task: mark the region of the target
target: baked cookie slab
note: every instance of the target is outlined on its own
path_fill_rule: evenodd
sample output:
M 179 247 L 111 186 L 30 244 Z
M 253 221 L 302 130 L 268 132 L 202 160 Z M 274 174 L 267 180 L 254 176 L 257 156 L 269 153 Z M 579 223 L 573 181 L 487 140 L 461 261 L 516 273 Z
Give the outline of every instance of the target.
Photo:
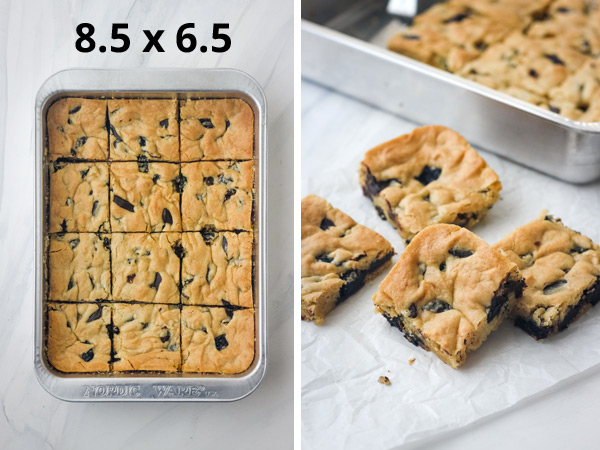
M 149 160 L 178 162 L 179 158 L 179 126 L 177 118 L 177 99 L 119 99 L 108 101 L 108 115 L 110 135 L 110 152 L 111 160 L 126 161 L 136 161 L 140 156 Z
M 80 163 L 56 161 L 49 167 L 50 177 L 49 204 L 49 233 L 66 232 L 109 232 L 109 172 L 107 163 Z
M 181 231 L 180 194 L 180 170 L 178 164 L 164 163 L 144 162 L 113 162 L 110 166 L 111 203 L 110 208 L 112 231 L 123 232 L 144 232 Z
M 108 372 L 111 350 L 111 343 L 108 330 L 111 324 L 111 311 L 109 306 L 89 303 L 70 304 L 47 302 L 47 324 L 48 328 L 47 347 L 48 362 L 56 369 L 62 372 Z
M 251 364 L 254 359 L 254 309 L 248 309 L 211 307 L 183 306 L 181 319 L 182 329 L 182 372 L 194 372 L 236 374 L 245 371 Z
M 181 365 L 180 348 L 180 310 L 178 306 L 164 305 L 144 305 L 136 304 L 126 305 L 118 304 L 114 307 L 112 332 L 113 338 L 113 368 L 114 372 L 131 371 L 150 371 L 175 372 L 179 370 Z
M 58 100 L 50 106 L 47 115 L 48 149 L 48 154 L 51 160 L 55 160 L 59 158 L 69 158 L 103 160 L 108 160 L 108 133 L 106 127 L 106 116 L 107 104 L 106 100 L 70 97 Z
M 521 296 L 525 283 L 516 265 L 471 232 L 455 225 L 440 224 L 427 227 L 417 235 L 404 251 L 397 262 L 380 285 L 373 299 L 377 311 L 383 315 L 391 325 L 401 330 L 408 341 L 436 354 L 444 362 L 457 369 L 466 359 L 467 353 L 478 348 L 492 331 L 496 329 Z
M 463 137 L 452 130 L 442 126 L 425 126 L 369 150 L 360 166 L 360 181 L 364 195 L 370 198 L 381 218 L 390 222 L 407 242 L 426 226 L 438 223 L 450 223 L 469 227 L 480 221 L 497 200 L 502 186 L 497 175 Z
M 366 281 L 376 276 L 387 266 L 394 254 L 394 250 L 388 241 L 374 231 L 357 223 L 349 216 L 335 208 L 322 198 L 314 195 L 309 195 L 301 201 L 301 243 L 302 251 L 301 274 L 302 278 L 301 282 L 302 320 L 313 321 L 318 325 L 323 323 L 326 315 L 339 304 L 362 287 Z
M 208 305 L 253 307 L 252 276 L 252 264 L 253 242 L 252 234 L 247 232 L 236 233 L 230 232 L 214 233 L 206 231 L 202 233 L 198 232 L 182 233 L 183 256 L 182 263 L 182 287 L 181 298 L 183 304 L 196 305 Z
M 600 247 L 585 236 L 564 226 L 561 221 L 543 212 L 537 219 L 516 229 L 496 244 L 494 246 L 519 267 L 525 278 L 527 284 L 522 297 L 514 307 L 515 324 L 536 339 L 544 339 L 566 328 L 600 300 Z
M 49 255 L 48 267 L 49 281 L 48 299 L 62 301 L 84 301 L 107 300 L 111 299 L 110 236 L 89 233 L 50 234 L 48 251 Z
M 221 161 L 217 162 L 198 162 L 182 164 L 182 176 L 186 180 L 182 195 L 182 205 L 183 227 L 184 231 L 199 231 L 205 227 L 212 227 L 218 230 L 252 230 L 253 185 L 254 175 L 254 166 L 252 161 Z
M 136 301 L 146 303 L 163 303 L 180 304 L 179 290 L 181 245 L 181 233 L 131 233 L 127 234 L 113 233 L 111 242 L 113 299 L 124 301 Z
M 254 114 L 250 105 L 241 99 L 230 98 L 232 99 L 206 99 L 188 100 L 180 102 L 181 132 L 181 162 L 187 162 L 201 160 L 245 160 L 253 158 L 254 140 Z

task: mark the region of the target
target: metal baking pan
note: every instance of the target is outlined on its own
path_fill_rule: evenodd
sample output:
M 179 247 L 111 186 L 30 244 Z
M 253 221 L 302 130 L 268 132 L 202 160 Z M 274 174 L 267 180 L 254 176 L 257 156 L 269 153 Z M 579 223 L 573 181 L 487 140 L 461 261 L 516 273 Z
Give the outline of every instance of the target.
M 236 70 L 217 69 L 95 70 L 74 69 L 57 73 L 44 82 L 37 94 L 35 108 L 36 123 L 35 218 L 35 372 L 40 383 L 48 392 L 58 398 L 71 401 L 142 401 L 146 400 L 193 401 L 231 401 L 241 399 L 254 391 L 264 377 L 267 362 L 266 343 L 267 337 L 266 309 L 267 301 L 266 278 L 267 257 L 266 192 L 266 101 L 263 91 L 256 81 L 246 74 Z M 44 255 L 46 202 L 44 192 L 47 183 L 44 167 L 46 132 L 45 119 L 47 110 L 53 100 L 65 96 L 181 98 L 234 97 L 243 99 L 249 103 L 255 114 L 255 178 L 254 227 L 255 235 L 253 284 L 255 303 L 255 359 L 245 372 L 235 375 L 188 374 L 182 373 L 167 374 L 159 373 L 129 374 L 114 373 L 98 374 L 64 374 L 53 369 L 45 359 L 44 302 L 45 283 L 43 259 Z
M 457 130 L 473 144 L 539 171 L 572 183 L 586 183 L 600 178 L 600 123 L 587 123 L 574 121 L 494 90 L 387 50 L 386 43 L 394 33 L 407 26 L 408 20 L 386 13 L 386 0 L 331 0 L 325 3 L 314 0 L 302 0 L 302 76 L 382 109 L 422 124 L 441 124 Z

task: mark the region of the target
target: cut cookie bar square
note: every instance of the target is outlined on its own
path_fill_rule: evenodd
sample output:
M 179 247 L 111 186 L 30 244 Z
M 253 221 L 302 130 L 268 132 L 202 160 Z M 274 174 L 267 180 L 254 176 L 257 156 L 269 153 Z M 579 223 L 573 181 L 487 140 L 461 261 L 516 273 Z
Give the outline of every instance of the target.
M 367 152 L 360 168 L 360 181 L 364 195 L 370 198 L 381 218 L 389 221 L 406 241 L 410 241 L 418 232 L 427 226 L 438 223 L 450 223 L 469 227 L 480 221 L 497 200 L 502 186 L 497 175 L 463 137 L 452 130 L 441 126 L 426 126 L 375 147 Z
M 52 300 L 67 301 L 90 301 L 104 299 L 111 299 L 110 243 L 110 235 L 98 235 L 90 233 L 64 233 L 49 235 L 49 259 L 48 263 L 49 285 L 48 299 Z
M 179 162 L 179 128 L 177 116 L 177 99 L 120 99 L 108 101 L 108 114 L 110 134 L 110 148 L 111 160 L 134 161 L 141 157 L 151 160 Z
M 180 198 L 180 172 L 178 164 L 162 163 L 152 163 L 145 162 L 112 162 L 110 168 L 111 203 L 110 207 L 112 231 L 138 232 L 181 231 Z
M 252 277 L 252 261 L 253 241 L 252 234 L 247 232 L 236 233 L 230 232 L 215 233 L 207 232 L 182 233 L 183 258 L 182 263 L 182 303 L 193 305 L 208 305 L 253 307 Z
M 253 158 L 254 132 L 254 114 L 251 107 L 244 100 L 232 98 L 230 99 L 203 99 L 182 101 L 180 105 L 181 129 L 181 161 L 233 159 L 241 160 Z
M 252 230 L 253 187 L 254 167 L 252 161 L 221 161 L 219 162 L 199 162 L 182 164 L 182 175 L 186 181 L 182 196 L 182 205 L 183 227 L 184 231 L 199 231 L 205 227 L 213 227 L 218 230 Z
M 111 343 L 108 330 L 111 324 L 111 314 L 110 307 L 106 305 L 86 303 L 80 304 L 65 304 L 49 302 L 47 306 L 47 352 L 49 363 L 56 369 L 63 372 L 108 372 L 111 348 Z
M 179 370 L 181 364 L 180 349 L 180 310 L 178 306 L 162 305 L 117 304 L 114 308 L 113 315 L 113 368 L 114 372 L 131 371 L 150 371 L 175 372 Z
M 181 319 L 182 327 L 182 372 L 194 372 L 235 374 L 240 373 L 248 369 L 254 359 L 254 310 L 248 309 L 213 307 L 183 306 Z
M 323 323 L 326 315 L 339 304 L 362 287 L 366 281 L 378 275 L 387 265 L 394 254 L 394 250 L 388 241 L 374 231 L 357 223 L 349 216 L 335 208 L 322 198 L 311 194 L 301 201 L 301 244 L 302 250 L 301 273 L 301 284 L 302 320 L 313 321 L 318 325 Z
M 395 265 L 383 281 L 373 298 L 377 311 L 385 316 L 391 325 L 400 329 L 408 341 L 436 354 L 444 362 L 457 369 L 465 360 L 468 352 L 478 348 L 491 332 L 496 329 L 521 295 L 525 284 L 516 264 L 510 261 L 467 229 L 452 225 L 440 224 L 427 227 L 417 235 L 404 251 Z
M 167 303 L 176 304 L 180 303 L 179 292 L 180 258 L 182 254 L 180 233 L 142 233 L 133 233 L 127 234 L 113 233 L 111 244 L 112 260 L 113 300 L 134 301 L 148 303 Z
M 540 104 L 553 88 L 560 85 L 565 79 L 585 63 L 588 57 L 565 43 L 559 38 L 540 38 L 526 37 L 520 32 L 515 32 L 502 42 L 491 47 L 478 59 L 466 65 L 460 73 L 464 77 L 530 102 Z
M 50 175 L 49 208 L 49 232 L 109 232 L 109 173 L 107 163 L 76 163 L 55 161 L 49 168 Z
M 544 339 L 566 328 L 600 300 L 600 247 L 585 236 L 564 226 L 561 221 L 543 212 L 538 219 L 518 228 L 493 246 L 499 250 L 519 267 L 525 278 L 527 284 L 522 297 L 514 307 L 515 324 L 536 339 Z
M 63 98 L 51 105 L 47 114 L 48 152 L 50 159 L 54 160 L 61 157 L 84 159 L 108 160 L 108 133 L 106 127 L 106 119 L 107 101 L 79 98 Z

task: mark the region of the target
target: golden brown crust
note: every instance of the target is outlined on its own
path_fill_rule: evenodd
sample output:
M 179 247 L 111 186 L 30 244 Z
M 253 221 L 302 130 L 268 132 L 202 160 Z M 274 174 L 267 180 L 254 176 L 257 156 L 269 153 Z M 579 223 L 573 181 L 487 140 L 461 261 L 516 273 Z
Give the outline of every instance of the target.
M 410 240 L 421 230 L 429 225 L 439 223 L 453 223 L 463 226 L 470 227 L 482 219 L 497 200 L 502 186 L 497 175 L 463 137 L 454 131 L 442 126 L 425 126 L 373 148 L 367 152 L 360 168 L 360 180 L 364 193 L 372 200 L 380 215 L 384 215 L 405 240 Z
M 49 251 L 49 291 L 48 296 L 49 300 L 68 301 L 88 301 L 111 298 L 110 245 L 110 238 L 106 235 L 98 235 L 90 233 L 84 233 L 78 234 L 69 233 L 50 235 L 48 253 Z
M 113 370 L 117 372 L 126 371 L 151 371 L 174 372 L 179 370 L 181 365 L 180 348 L 180 311 L 178 306 L 156 305 L 139 305 L 116 305 L 113 312 L 114 336 L 114 357 Z
M 180 261 L 175 250 L 181 244 L 181 233 L 160 233 L 156 234 L 136 233 L 127 234 L 115 233 L 112 236 L 111 246 L 113 274 L 113 300 L 136 301 L 148 303 L 164 303 L 179 304 L 179 277 Z
M 47 112 L 48 154 L 52 160 L 62 157 L 85 159 L 108 160 L 108 134 L 105 121 L 107 104 L 107 100 L 95 100 L 71 97 L 61 99 L 52 104 Z
M 471 232 L 454 225 L 440 224 L 427 227 L 416 236 L 402 254 L 397 262 L 382 282 L 373 298 L 377 311 L 392 319 L 401 320 L 408 338 L 423 341 L 423 347 L 434 352 L 445 362 L 456 368 L 465 361 L 467 351 L 475 350 L 498 325 L 515 302 L 515 295 L 508 295 L 504 303 L 494 299 L 507 281 L 516 282 L 522 279 L 516 265 Z
M 194 372 L 235 374 L 240 373 L 249 368 L 254 358 L 254 310 L 250 309 L 239 310 L 223 308 L 210 308 L 191 306 L 182 306 L 182 351 L 183 361 L 182 368 L 183 372 Z
M 252 215 L 254 166 L 253 161 L 220 161 L 218 162 L 199 162 L 182 164 L 182 174 L 187 180 L 182 196 L 183 226 L 185 231 L 199 231 L 206 226 L 212 226 L 219 230 L 252 230 Z
M 182 240 L 184 255 L 182 262 L 182 303 L 192 305 L 215 305 L 222 306 L 230 304 L 236 306 L 253 307 L 252 280 L 252 263 L 253 243 L 251 233 L 240 233 L 224 232 L 212 235 L 197 233 L 183 233 Z
M 302 200 L 301 209 L 301 243 L 302 249 L 301 280 L 302 319 L 319 324 L 323 323 L 325 315 L 331 311 L 339 301 L 343 300 L 361 286 L 367 276 L 389 261 L 394 252 L 390 243 L 374 231 L 357 223 L 349 216 L 335 208 L 322 198 L 314 195 L 309 195 Z
M 600 278 L 600 248 L 587 237 L 564 226 L 562 222 L 543 212 L 537 219 L 516 229 L 493 246 L 498 249 L 509 259 L 516 264 L 524 275 L 527 285 L 522 297 L 517 303 L 513 312 L 514 316 L 533 323 L 537 328 L 546 328 L 548 335 L 556 333 L 570 310 L 579 303 L 583 295 L 597 283 Z
M 180 103 L 181 131 L 181 161 L 187 161 L 225 159 L 253 159 L 254 133 L 254 114 L 251 107 L 243 99 L 213 99 L 187 100 Z
M 135 161 L 141 156 L 149 160 L 172 161 L 179 161 L 179 127 L 177 117 L 177 100 L 173 99 L 160 100 L 155 99 L 108 100 L 108 115 L 110 126 L 110 160 Z
M 111 348 L 107 327 L 111 322 L 111 314 L 110 307 L 96 304 L 64 304 L 48 302 L 47 306 L 48 320 L 48 331 L 47 352 L 49 363 L 56 369 L 63 372 L 108 372 Z
M 175 186 L 176 181 L 179 176 L 179 168 L 178 164 L 160 163 L 115 162 L 110 164 L 111 206 L 111 221 L 112 231 L 137 232 L 181 231 L 180 195 Z
M 49 229 L 50 233 L 63 232 L 76 232 L 80 231 L 97 232 L 109 232 L 108 201 L 109 190 L 108 181 L 108 165 L 104 163 L 61 163 L 55 162 L 50 168 Z

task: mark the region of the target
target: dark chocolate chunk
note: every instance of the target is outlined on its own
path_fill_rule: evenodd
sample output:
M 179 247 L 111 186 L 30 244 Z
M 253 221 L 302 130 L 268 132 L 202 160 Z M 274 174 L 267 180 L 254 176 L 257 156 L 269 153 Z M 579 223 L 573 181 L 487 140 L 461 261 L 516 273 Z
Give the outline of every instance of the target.
M 534 78 L 538 78 L 539 76 L 538 72 L 534 69 L 531 69 L 528 71 L 528 75 Z
M 378 206 L 375 206 L 375 208 L 377 212 L 379 217 L 383 220 L 387 220 L 386 216 L 382 208 Z
M 583 112 L 586 112 L 589 108 L 589 104 L 585 103 L 578 103 L 576 107 L 577 109 Z
M 457 248 L 453 248 L 449 250 L 449 254 L 458 258 L 465 258 L 470 256 L 473 255 L 473 252 L 469 250 Z
M 171 335 L 169 330 L 167 330 L 167 332 L 165 336 L 160 337 L 161 342 L 165 343 L 166 342 L 170 339 Z
M 98 319 L 102 316 L 102 311 L 103 307 L 101 305 L 96 311 L 89 316 L 86 322 L 87 323 L 94 321 Z
M 177 245 L 172 246 L 172 248 L 174 252 L 179 259 L 181 259 L 185 256 L 185 252 L 183 247 L 179 244 L 175 244 Z
M 133 283 L 134 278 L 135 280 L 136 275 L 135 273 L 133 274 L 128 275 L 126 279 L 127 279 L 127 283 Z
M 74 149 L 76 149 L 82 146 L 86 143 L 88 138 L 84 136 L 79 138 L 78 138 L 75 144 Z
M 225 334 L 223 334 L 216 337 L 215 338 L 215 345 L 217 350 L 220 351 L 227 347 L 228 346 L 228 342 Z
M 555 10 L 559 13 L 569 13 L 570 11 L 570 9 L 566 7 L 560 7 Z
M 489 323 L 500 314 L 504 306 L 508 303 L 510 294 L 513 292 L 516 298 L 520 298 L 525 287 L 525 281 L 522 279 L 518 280 L 514 280 L 507 277 L 501 284 L 497 291 L 494 294 L 490 303 L 490 306 L 486 308 L 487 318 L 487 322 Z
M 208 186 L 210 186 L 214 184 L 214 178 L 212 177 L 204 177 L 204 183 Z
M 476 41 L 474 44 L 475 47 L 478 51 L 483 52 L 488 48 L 488 44 L 486 42 L 482 41 Z
M 94 357 L 94 354 L 93 349 L 91 349 L 86 352 L 82 354 L 81 355 L 81 359 L 87 362 L 91 361 Z
M 72 277 L 70 277 L 68 285 L 67 290 L 71 290 L 74 286 L 74 282 Z
M 572 254 L 576 253 L 581 254 L 585 252 L 590 249 L 583 248 L 579 246 L 576 244 L 575 243 L 570 252 Z
M 153 174 L 152 180 L 155 185 L 160 178 L 161 178 L 159 174 L 155 174 L 154 176 Z
M 446 269 L 446 263 L 445 261 L 441 263 L 440 262 L 439 269 L 440 271 L 444 272 Z
M 60 225 L 61 226 L 61 230 L 62 232 L 66 232 L 67 230 L 67 220 L 65 219 L 64 218 Z
M 243 307 L 237 305 L 233 305 L 229 302 L 224 299 L 221 299 L 222 302 L 225 308 L 226 313 L 229 318 L 232 319 L 235 311 L 243 309 Z
M 70 244 L 71 249 L 75 249 L 79 244 L 80 243 L 80 239 L 78 238 L 74 239 L 69 241 L 69 246 Z
M 105 237 L 103 240 L 103 245 L 105 249 L 110 250 L 110 246 L 111 242 L 110 238 Z
M 345 282 L 340 289 L 339 296 L 340 301 L 355 293 L 363 286 L 365 278 L 367 271 L 363 270 L 349 270 L 341 274 L 341 279 Z
M 116 145 L 121 142 L 123 141 L 116 131 L 115 127 L 111 124 L 109 126 L 110 131 L 113 135 L 115 137 L 115 141 L 114 141 L 113 145 L 116 149 Z
M 568 283 L 566 279 L 561 279 L 548 285 L 544 287 L 543 291 L 544 295 L 550 295 L 558 291 L 563 286 Z
M 318 255 L 315 259 L 318 261 L 324 262 L 326 263 L 330 263 L 332 262 L 334 258 L 330 257 L 326 254 L 320 254 L 322 255 Z
M 89 169 L 80 171 L 81 179 L 84 180 L 87 175 L 88 174 L 90 169 L 88 168 Z
M 128 201 L 122 198 L 115 194 L 113 197 L 113 200 L 116 205 L 130 212 L 134 212 L 134 206 Z
M 78 112 L 81 108 L 81 105 L 79 105 L 73 108 L 74 109 L 69 110 L 68 114 L 74 114 Z
M 226 176 L 222 174 L 220 174 L 217 176 L 217 180 L 219 184 L 223 184 L 225 185 L 230 183 L 233 182 L 233 178 L 231 177 Z
M 448 303 L 442 300 L 436 299 L 430 301 L 422 307 L 422 310 L 431 312 L 436 313 L 441 313 L 453 309 L 453 307 Z
M 415 333 L 409 332 L 405 327 L 401 316 L 393 317 L 384 312 L 384 316 L 391 326 L 397 327 L 403 334 L 406 339 L 411 343 L 416 346 L 418 346 L 428 351 L 428 348 L 419 334 Z
M 553 331 L 553 327 L 545 326 L 540 327 L 532 321 L 519 316 L 515 320 L 515 325 L 523 330 L 531 336 L 538 340 L 544 339 L 548 337 Z
M 443 169 L 431 166 L 425 166 L 422 171 L 415 179 L 425 186 L 432 182 L 436 180 L 440 177 L 442 170 Z
M 169 124 L 169 120 L 168 118 L 159 122 L 159 125 L 164 128 L 168 128 Z
M 145 137 L 141 136 L 139 136 L 139 144 L 141 147 L 145 147 L 147 145 L 147 141 Z
M 184 188 L 187 183 L 187 178 L 181 174 L 178 175 L 178 176 L 173 179 L 173 185 L 176 192 L 181 193 L 182 193 Z
M 143 173 L 148 173 L 149 169 L 149 165 L 147 157 L 143 155 L 139 155 L 137 158 L 138 166 L 138 170 Z
M 553 64 L 565 66 L 565 64 L 557 55 L 553 54 L 544 54 L 544 57 L 550 60 Z
M 409 308 L 409 317 L 412 318 L 416 318 L 418 314 L 418 309 L 416 303 L 412 303 Z
M 334 222 L 329 219 L 326 217 L 324 217 L 321 222 L 320 224 L 320 228 L 323 230 L 326 230 L 331 227 L 335 226 Z
M 229 120 L 227 119 L 226 118 L 225 125 L 225 130 L 227 130 L 230 126 L 231 124 Z
M 402 186 L 401 180 L 395 178 L 391 179 L 383 180 L 377 180 L 371 173 L 368 167 L 365 166 L 366 171 L 365 180 L 365 185 L 362 187 L 364 195 L 372 199 L 376 195 L 381 191 L 389 186 L 393 182 L 395 182 Z
M 99 203 L 96 199 L 93 203 L 92 210 L 92 216 L 96 216 L 98 212 L 99 207 Z
M 106 326 L 109 337 L 111 340 L 116 334 L 120 334 L 120 330 L 118 326 L 116 326 L 113 324 L 107 324 Z
M 159 287 L 162 281 L 162 278 L 159 272 L 158 271 L 155 275 L 155 278 L 153 282 L 150 286 L 152 288 L 158 290 Z
M 215 128 L 212 122 L 209 118 L 200 118 L 202 119 L 198 119 L 203 127 L 208 128 L 206 129 L 211 129 Z
M 228 200 L 237 192 L 236 189 L 227 189 L 224 196 L 224 202 Z
M 559 114 L 560 112 L 560 108 L 552 106 L 553 105 L 548 105 L 549 109 L 551 112 Z
M 451 17 L 444 20 L 443 19 L 443 24 L 457 23 L 461 22 L 466 19 L 472 14 L 471 10 L 467 8 L 463 13 L 459 13 Z
M 215 238 L 217 234 L 216 229 L 214 226 L 210 225 L 205 225 L 200 231 L 201 234 L 206 244 L 209 245 Z
M 223 236 L 222 241 L 222 247 L 226 255 L 227 255 L 228 249 L 228 244 L 227 240 L 225 236 Z
M 172 216 L 170 212 L 167 208 L 164 208 L 162 212 L 162 219 L 163 223 L 168 224 L 173 224 L 173 220 Z

